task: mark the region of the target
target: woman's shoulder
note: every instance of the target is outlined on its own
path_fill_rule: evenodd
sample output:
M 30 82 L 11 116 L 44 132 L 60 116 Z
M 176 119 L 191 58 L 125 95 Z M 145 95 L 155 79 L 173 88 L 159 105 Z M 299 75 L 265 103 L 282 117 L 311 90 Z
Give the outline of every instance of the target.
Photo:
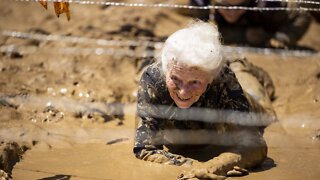
M 225 63 L 221 69 L 219 74 L 217 78 L 215 80 L 219 83 L 225 83 L 236 78 L 235 73 L 233 71 L 230 67 L 229 63 Z
M 139 87 L 139 91 L 143 93 L 141 95 L 140 93 L 140 98 L 146 98 L 146 99 L 150 98 L 149 101 L 151 103 L 163 104 L 167 104 L 172 101 L 167 90 L 166 85 L 164 73 L 163 74 L 161 63 L 157 62 L 156 62 L 147 66 L 144 70 L 141 77 Z
M 225 89 L 233 90 L 237 90 L 241 89 L 241 87 L 235 73 L 230 66 L 229 63 L 225 63 L 220 71 L 219 75 L 215 78 L 213 82 L 215 82 L 211 85 L 211 89 L 217 89 L 218 91 L 222 91 Z
M 149 83 L 155 83 L 160 82 L 164 80 L 164 75 L 162 69 L 161 62 L 157 62 L 157 61 L 147 66 L 144 70 L 141 77 L 141 80 L 147 81 Z

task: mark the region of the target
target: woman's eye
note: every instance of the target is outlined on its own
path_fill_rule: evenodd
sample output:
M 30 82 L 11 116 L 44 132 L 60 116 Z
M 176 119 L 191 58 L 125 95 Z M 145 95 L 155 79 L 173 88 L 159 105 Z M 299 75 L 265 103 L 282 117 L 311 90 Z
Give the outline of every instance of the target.
M 201 83 L 199 81 L 195 80 L 191 82 L 193 85 L 199 85 Z
M 179 80 L 177 77 L 173 76 L 172 75 L 171 79 L 176 82 Z

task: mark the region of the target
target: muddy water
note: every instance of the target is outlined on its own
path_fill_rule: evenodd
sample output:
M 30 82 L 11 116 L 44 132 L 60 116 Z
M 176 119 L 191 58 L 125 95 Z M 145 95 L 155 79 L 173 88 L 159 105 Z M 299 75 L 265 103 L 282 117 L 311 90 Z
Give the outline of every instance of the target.
M 159 179 L 174 179 L 181 171 L 189 169 L 182 167 L 172 166 L 157 164 L 142 161 L 135 158 L 132 152 L 133 138 L 134 133 L 133 128 L 134 124 L 127 123 L 123 126 L 119 127 L 115 124 L 110 123 L 105 126 L 89 124 L 68 126 L 65 124 L 57 126 L 41 126 L 42 131 L 49 131 L 51 135 L 47 135 L 40 142 L 24 155 L 23 160 L 16 165 L 13 172 L 14 179 L 37 179 L 53 177 L 69 177 L 72 179 Z M 126 139 L 124 141 L 109 145 L 105 143 L 120 138 Z M 126 118 L 126 122 L 134 122 L 133 116 Z M 31 135 L 29 138 L 36 138 Z
M 132 141 L 108 146 L 104 144 L 93 144 L 79 145 L 66 149 L 56 149 L 49 151 L 39 151 L 35 150 L 26 154 L 24 162 L 19 164 L 14 171 L 14 175 L 15 179 L 39 179 L 47 177 L 52 177 L 59 174 L 70 175 L 72 179 L 160 179 L 165 179 L 169 178 L 172 179 L 184 169 L 180 167 L 171 167 L 163 165 L 147 163 L 137 160 L 132 154 L 131 149 Z
M 111 145 L 106 145 L 103 139 L 94 143 L 71 143 L 67 144 L 67 141 L 51 143 L 52 147 L 50 150 L 44 143 L 37 145 L 25 154 L 23 160 L 14 167 L 13 174 L 14 179 L 37 179 L 61 176 L 68 176 L 72 179 L 175 179 L 178 174 L 184 170 L 189 170 L 188 168 L 165 165 L 142 161 L 135 158 L 132 152 L 132 136 L 129 135 L 130 140 Z M 239 178 L 229 178 L 232 179 L 280 179 L 286 180 L 299 179 L 317 179 L 320 175 L 319 169 L 320 151 L 320 143 L 304 137 L 291 136 L 284 132 L 280 124 L 275 124 L 267 129 L 265 135 L 269 148 L 268 158 L 260 168 L 254 170 L 247 176 Z M 106 127 L 103 131 L 109 131 Z M 114 133 L 121 137 L 120 133 Z M 106 141 L 111 138 L 105 137 Z M 99 130 L 95 129 L 98 135 Z
M 312 141 L 310 138 L 301 136 L 295 136 L 289 135 L 280 130 L 280 124 L 275 124 L 267 129 L 265 136 L 268 146 L 268 155 L 269 159 L 266 160 L 263 165 L 252 172 L 248 177 L 236 178 L 237 179 L 303 179 L 318 179 L 320 174 L 319 170 L 320 166 L 318 162 L 320 158 L 320 143 L 316 141 Z
M 43 151 L 34 151 L 27 154 L 25 162 L 18 165 L 15 169 L 14 173 L 15 179 L 39 179 L 47 177 L 52 177 L 59 174 L 70 175 L 72 179 L 160 179 L 172 179 L 184 169 L 180 167 L 171 167 L 162 165 L 147 163 L 135 159 L 130 150 L 131 142 L 124 143 L 115 145 L 109 147 L 103 144 L 94 144 L 80 145 L 76 146 L 71 149 L 58 149 L 47 152 Z

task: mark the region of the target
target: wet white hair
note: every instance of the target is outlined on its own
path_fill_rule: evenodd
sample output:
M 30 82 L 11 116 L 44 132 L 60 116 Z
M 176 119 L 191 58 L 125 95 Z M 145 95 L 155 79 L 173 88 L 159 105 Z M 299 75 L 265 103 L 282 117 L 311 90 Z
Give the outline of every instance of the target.
M 163 73 L 167 73 L 168 67 L 172 65 L 172 62 L 181 63 L 187 66 L 192 67 L 197 67 L 205 70 L 210 71 L 220 70 L 223 64 L 222 51 L 222 46 L 220 40 L 220 36 L 216 26 L 212 24 L 199 21 L 195 21 L 185 28 L 177 31 L 170 36 L 166 41 L 162 50 L 161 57 Z

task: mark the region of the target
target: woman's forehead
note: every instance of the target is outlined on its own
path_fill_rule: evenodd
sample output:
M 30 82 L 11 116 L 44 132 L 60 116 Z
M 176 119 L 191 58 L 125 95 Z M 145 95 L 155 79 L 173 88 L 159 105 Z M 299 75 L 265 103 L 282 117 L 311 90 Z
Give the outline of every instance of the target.
M 202 68 L 202 67 L 195 65 L 193 65 L 181 62 L 176 60 L 172 60 L 170 64 L 169 65 L 169 70 L 171 66 L 171 68 L 174 68 L 177 70 L 190 71 L 204 71 L 204 72 L 208 70 Z
M 190 66 L 188 66 L 184 64 L 180 64 L 174 63 L 169 70 L 170 75 L 173 75 L 178 76 L 181 78 L 192 79 L 192 78 L 196 79 L 208 77 L 210 76 L 210 74 L 209 72 L 202 69 L 198 67 Z
M 189 66 L 185 64 L 176 62 L 172 63 L 171 69 L 177 71 L 189 72 L 190 71 L 205 71 L 200 68 L 195 66 Z

